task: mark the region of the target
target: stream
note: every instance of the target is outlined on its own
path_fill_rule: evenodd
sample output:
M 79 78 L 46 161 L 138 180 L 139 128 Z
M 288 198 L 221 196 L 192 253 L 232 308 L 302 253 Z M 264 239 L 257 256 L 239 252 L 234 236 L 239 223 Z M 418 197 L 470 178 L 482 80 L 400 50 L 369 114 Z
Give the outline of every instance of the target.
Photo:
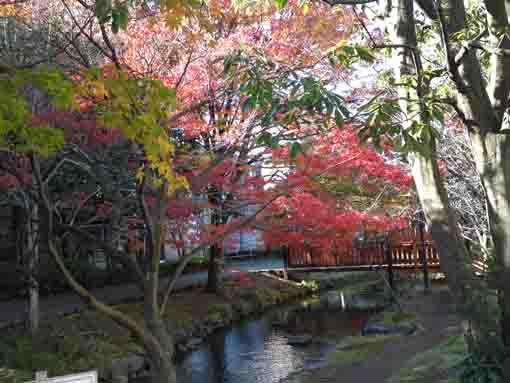
M 218 330 L 209 336 L 204 343 L 194 350 L 178 357 L 178 382 L 186 383 L 276 383 L 295 371 L 320 367 L 326 362 L 328 354 L 335 350 L 337 342 L 343 337 L 351 335 L 359 335 L 362 327 L 373 311 L 350 310 L 346 304 L 344 296 L 339 292 L 323 292 L 319 298 L 305 300 L 289 306 L 273 310 L 256 319 L 249 319 L 228 328 Z

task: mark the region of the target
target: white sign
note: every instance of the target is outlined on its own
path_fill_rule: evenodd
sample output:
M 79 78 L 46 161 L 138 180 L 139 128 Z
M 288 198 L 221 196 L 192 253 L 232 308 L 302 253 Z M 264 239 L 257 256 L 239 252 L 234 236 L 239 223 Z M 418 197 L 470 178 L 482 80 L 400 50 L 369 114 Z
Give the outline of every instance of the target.
M 65 376 L 48 378 L 46 371 L 36 372 L 36 380 L 31 382 L 26 383 L 98 383 L 97 371 L 92 371 L 76 374 L 67 375 Z

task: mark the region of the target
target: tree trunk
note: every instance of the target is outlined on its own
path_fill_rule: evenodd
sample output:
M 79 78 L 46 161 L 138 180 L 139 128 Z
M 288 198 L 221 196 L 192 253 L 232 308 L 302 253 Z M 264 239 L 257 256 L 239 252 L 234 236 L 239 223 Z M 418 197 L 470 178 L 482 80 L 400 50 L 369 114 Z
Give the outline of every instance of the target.
M 153 338 L 157 339 L 158 347 L 153 349 L 151 344 L 146 344 L 147 351 L 149 351 L 152 379 L 154 383 L 177 383 L 175 366 L 173 361 L 174 351 L 174 345 L 173 338 L 162 317 L 159 305 L 159 269 L 161 253 L 163 233 L 163 227 L 161 220 L 157 220 L 152 226 L 149 232 L 148 261 L 150 269 L 146 274 L 146 281 L 144 291 L 144 314 L 146 325 Z
M 212 244 L 209 249 L 208 277 L 207 284 L 207 289 L 213 293 L 220 293 L 222 287 L 223 258 L 223 253 L 219 244 Z M 209 201 L 217 207 L 212 210 L 211 223 L 212 224 L 217 226 L 222 223 L 222 204 L 221 199 L 216 195 L 220 192 L 214 189 L 210 192 Z
M 221 249 L 218 245 L 215 244 L 210 246 L 210 256 L 208 266 L 208 272 L 207 289 L 214 293 L 220 293 L 222 286 L 222 282 L 223 262 L 224 262 Z
M 436 148 L 435 137 L 422 136 L 422 145 L 428 147 L 422 152 L 414 152 L 409 157 L 412 164 L 412 173 L 421 205 L 427 222 L 431 227 L 431 234 L 437 246 L 441 261 L 442 268 L 447 277 L 450 288 L 458 303 L 462 304 L 466 303 L 465 286 L 469 285 L 472 278 L 468 268 L 467 251 L 459 233 L 455 216 L 450 208 L 448 198 L 438 170 L 436 155 Z M 426 116 L 423 99 L 429 91 L 424 84 L 420 83 L 422 76 L 422 68 L 420 54 L 414 49 L 417 45 L 416 30 L 414 18 L 414 0 L 395 0 L 388 3 L 387 15 L 392 19 L 389 25 L 392 43 L 399 47 L 394 49 L 394 55 L 397 83 L 404 82 L 406 77 L 415 75 L 418 79 L 417 87 L 399 86 L 400 107 L 404 114 L 403 119 L 403 128 L 408 130 L 413 122 L 408 116 L 413 116 L 414 121 L 430 126 L 430 121 Z M 417 104 L 419 108 L 419 113 L 416 117 L 416 108 Z
M 456 99 L 458 110 L 470 136 L 474 160 L 487 197 L 489 223 L 497 268 L 490 277 L 490 281 L 499 292 L 500 297 L 499 301 L 501 310 L 500 321 L 502 333 L 502 340 L 506 346 L 510 346 L 510 264 L 510 137 L 508 133 L 508 99 L 510 92 L 510 59 L 508 55 L 497 53 L 498 49 L 510 49 L 510 42 L 507 35 L 499 32 L 509 27 L 508 15 L 503 1 L 485 1 L 491 49 L 495 48 L 491 56 L 489 80 L 487 85 L 479 59 L 473 49 L 467 49 L 451 36 L 467 27 L 466 11 L 462 0 L 450 0 L 439 4 L 439 14 L 446 54 L 449 59 L 449 71 L 457 86 Z
M 145 310 L 145 319 L 148 329 L 155 339 L 157 339 L 159 344 L 158 347 L 154 347 L 150 344 L 146 344 L 145 347 L 148 353 L 151 371 L 151 376 L 153 383 L 176 383 L 177 381 L 175 365 L 173 360 L 174 354 L 174 340 L 160 314 L 158 307 L 148 303 L 152 299 L 147 295 L 144 302 Z M 145 293 L 150 295 L 150 287 Z
M 39 208 L 36 202 L 29 213 L 27 223 L 27 245 L 28 255 L 27 263 L 28 279 L 29 301 L 29 325 L 31 335 L 35 335 L 38 332 L 40 319 L 39 298 L 39 265 L 40 261 L 39 246 L 40 237 L 39 228 Z
M 448 284 L 452 293 L 456 298 L 457 303 L 463 305 L 467 302 L 466 288 L 472 284 L 473 279 L 467 250 L 460 234 L 455 216 L 449 205 L 448 199 L 439 172 L 435 156 L 435 144 L 432 142 L 432 157 L 426 157 L 420 154 L 414 154 L 412 172 L 418 195 L 427 222 L 430 226 L 432 237 L 437 247 L 441 262 L 441 268 L 447 277 Z
M 506 346 L 510 346 L 510 224 L 510 135 L 488 133 L 483 138 L 478 135 L 472 134 L 472 144 L 474 156 L 487 194 L 489 223 L 492 236 L 493 248 L 497 268 L 491 273 L 490 280 L 491 286 L 499 290 L 499 304 L 501 312 L 501 317 L 500 321 L 503 341 Z

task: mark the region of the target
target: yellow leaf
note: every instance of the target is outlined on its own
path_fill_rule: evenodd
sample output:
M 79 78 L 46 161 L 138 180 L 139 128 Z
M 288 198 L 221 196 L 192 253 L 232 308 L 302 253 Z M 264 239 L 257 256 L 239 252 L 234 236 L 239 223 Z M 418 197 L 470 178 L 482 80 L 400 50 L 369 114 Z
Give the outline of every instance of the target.
M 97 98 L 104 99 L 108 95 L 108 91 L 107 91 L 103 82 L 99 81 L 95 81 L 92 83 L 94 96 Z
M 138 182 L 142 182 L 142 181 L 144 177 L 144 171 L 143 167 L 142 167 L 138 168 L 138 169 L 136 173 L 136 178 Z
M 309 13 L 310 9 L 310 7 L 307 1 L 306 3 L 304 3 L 302 10 L 303 11 L 303 15 L 305 16 Z

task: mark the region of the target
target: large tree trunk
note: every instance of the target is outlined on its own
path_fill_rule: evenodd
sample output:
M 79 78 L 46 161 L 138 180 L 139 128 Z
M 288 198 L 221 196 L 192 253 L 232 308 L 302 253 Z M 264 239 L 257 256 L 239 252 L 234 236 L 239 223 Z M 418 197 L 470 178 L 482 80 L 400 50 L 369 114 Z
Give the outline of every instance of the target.
M 498 268 L 492 278 L 494 285 L 499 291 L 500 299 L 502 339 L 506 346 L 510 346 L 510 251 L 510 137 L 507 131 L 500 129 L 508 127 L 508 100 L 510 93 L 510 56 L 498 53 L 498 49 L 510 49 L 510 42 L 505 34 L 498 32 L 509 27 L 508 15 L 503 0 L 495 1 L 485 1 L 489 26 L 489 34 L 493 52 L 491 56 L 490 77 L 487 87 L 480 63 L 474 50 L 465 48 L 451 36 L 467 27 L 466 13 L 463 0 L 449 0 L 438 7 L 449 71 L 457 86 L 456 100 L 460 115 L 470 135 L 474 159 L 488 199 L 488 214 L 494 249 L 494 254 Z
M 424 147 L 422 152 L 416 152 L 409 156 L 412 164 L 412 172 L 420 202 L 427 222 L 431 228 L 431 234 L 438 248 L 442 269 L 445 273 L 451 292 L 464 319 L 475 319 L 472 314 L 473 293 L 476 293 L 479 282 L 474 278 L 468 253 L 464 242 L 461 237 L 456 217 L 449 204 L 448 196 L 439 172 L 436 155 L 436 141 L 434 135 L 430 133 L 420 137 L 421 143 Z M 402 120 L 404 129 L 412 128 L 413 121 L 422 124 L 426 127 L 430 127 L 431 121 L 424 102 L 430 91 L 423 81 L 423 71 L 420 54 L 417 48 L 416 30 L 414 18 L 414 0 L 399 0 L 388 3 L 394 5 L 389 11 L 393 18 L 389 24 L 393 27 L 392 35 L 392 41 L 398 48 L 394 49 L 397 71 L 397 83 L 401 81 L 405 83 L 406 77 L 411 76 L 417 79 L 417 87 L 407 86 L 398 88 L 401 108 L 405 115 Z M 474 322 L 474 329 L 476 333 L 479 326 L 478 322 Z
M 159 269 L 161 257 L 162 246 L 165 236 L 165 206 L 164 201 L 167 189 L 165 183 L 157 192 L 158 197 L 156 205 L 156 213 L 151 220 L 149 217 L 150 211 L 144 206 L 146 221 L 152 223 L 149 227 L 149 240 L 150 238 L 148 259 L 149 269 L 146 273 L 144 295 L 144 313 L 146 325 L 153 338 L 157 339 L 158 343 L 158 348 L 152 349 L 151 344 L 146 344 L 146 348 L 149 352 L 149 357 L 151 364 L 152 379 L 154 383 L 177 383 L 175 366 L 173 361 L 174 353 L 174 343 L 172 335 L 162 317 L 162 309 L 159 304 Z
M 505 345 L 510 346 L 510 215 L 510 136 L 501 134 L 490 134 L 485 135 L 484 140 L 480 140 L 480 136 L 472 134 L 472 143 L 475 160 L 479 169 L 488 199 L 488 209 L 489 223 L 492 236 L 493 250 L 497 267 L 492 273 L 490 281 L 493 287 L 497 288 L 499 293 L 499 302 L 501 313 L 501 322 L 502 338 Z
M 153 347 L 149 343 L 146 347 L 149 357 L 151 372 L 151 376 L 153 383 L 176 383 L 177 379 L 175 366 L 173 358 L 174 356 L 174 345 L 172 337 L 167 328 L 165 323 L 159 315 L 159 312 L 154 312 L 146 318 L 147 326 L 150 332 L 159 342 L 159 347 Z
M 447 277 L 448 284 L 452 293 L 456 298 L 457 303 L 464 305 L 467 300 L 466 289 L 472 284 L 473 276 L 471 271 L 468 253 L 458 228 L 455 215 L 450 207 L 444 186 L 440 177 L 439 171 L 435 157 L 427 157 L 420 154 L 414 154 L 412 172 L 418 195 L 427 222 L 430 226 L 431 233 L 438 250 L 441 262 L 441 268 Z M 435 156 L 435 143 L 431 142 L 432 156 Z
M 412 173 L 421 205 L 428 223 L 431 227 L 432 237 L 438 247 L 442 268 L 446 275 L 453 295 L 457 298 L 457 302 L 463 304 L 465 300 L 465 286 L 470 284 L 472 278 L 468 268 L 467 251 L 459 233 L 455 216 L 451 210 L 446 192 L 439 173 L 436 156 L 435 137 L 422 137 L 422 144 L 427 146 L 425 151 L 412 153 L 409 157 L 412 163 Z M 392 43 L 395 44 L 394 55 L 397 83 L 409 76 L 416 76 L 420 79 L 421 63 L 419 53 L 413 50 L 417 45 L 414 17 L 414 0 L 394 0 L 388 2 L 387 13 L 392 20 L 389 24 Z M 400 106 L 405 115 L 403 119 L 403 128 L 408 130 L 413 122 L 408 116 L 414 116 L 415 121 L 427 125 L 431 123 L 425 115 L 423 106 L 421 102 L 428 91 L 423 83 L 418 83 L 416 88 L 405 86 L 399 87 Z M 419 108 L 419 115 L 415 113 L 417 104 Z
M 40 262 L 39 245 L 40 240 L 39 221 L 39 207 L 37 203 L 34 203 L 28 215 L 26 231 L 27 231 L 27 248 L 28 252 L 27 257 L 28 286 L 29 298 L 29 323 L 30 333 L 35 336 L 39 329 L 40 318 L 39 297 L 39 266 Z

